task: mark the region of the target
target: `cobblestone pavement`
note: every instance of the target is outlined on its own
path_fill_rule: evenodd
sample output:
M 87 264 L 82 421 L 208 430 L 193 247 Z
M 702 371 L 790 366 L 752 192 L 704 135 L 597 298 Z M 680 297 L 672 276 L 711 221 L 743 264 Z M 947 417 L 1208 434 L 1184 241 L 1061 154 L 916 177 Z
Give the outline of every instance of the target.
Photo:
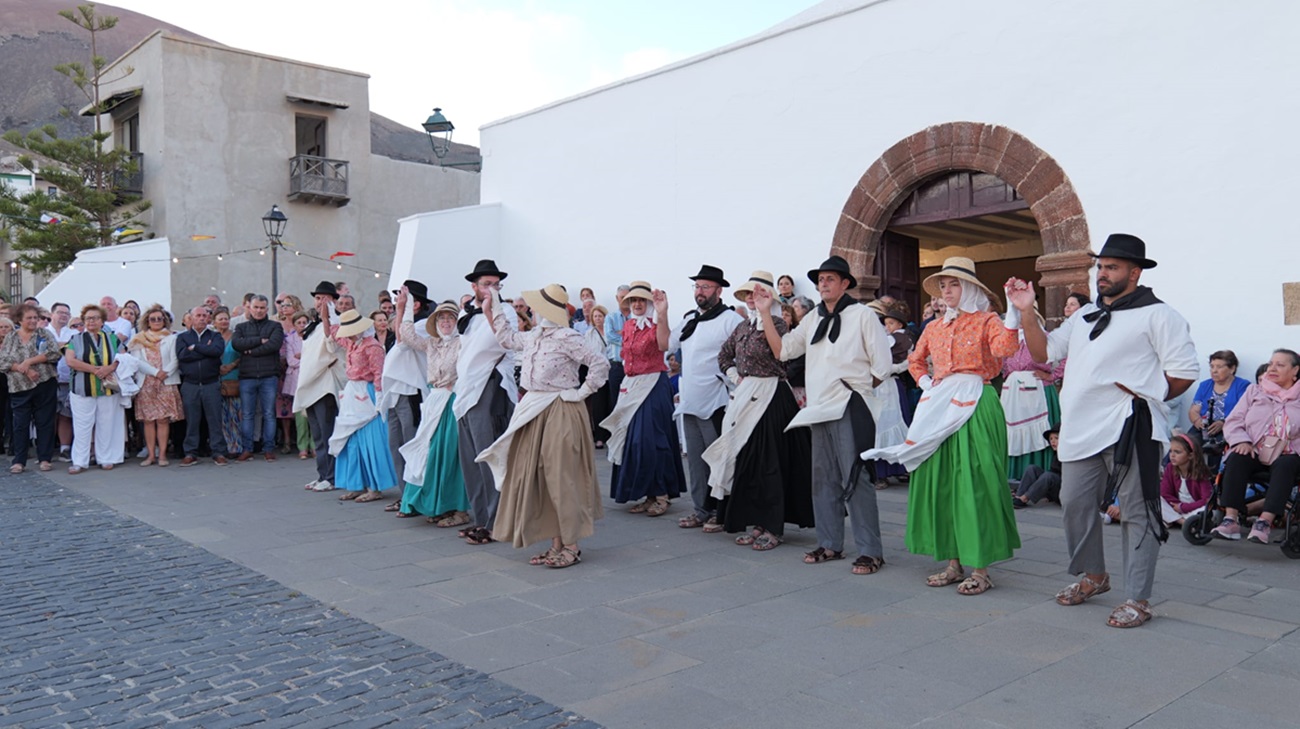
M 6 501 L 0 516 L 0 714 L 0 725 L 29 728 L 61 726 L 180 727 L 436 727 L 447 729 L 466 727 L 597 727 L 593 723 L 367 623 L 330 608 L 279 583 L 35 475 L 5 478 Z

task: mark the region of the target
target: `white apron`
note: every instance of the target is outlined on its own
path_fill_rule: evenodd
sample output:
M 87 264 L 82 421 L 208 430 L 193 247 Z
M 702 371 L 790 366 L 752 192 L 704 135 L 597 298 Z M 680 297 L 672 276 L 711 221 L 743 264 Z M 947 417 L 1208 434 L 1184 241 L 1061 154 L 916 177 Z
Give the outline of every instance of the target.
M 1017 371 L 1008 376 L 1002 385 L 1001 402 L 1004 410 L 1007 426 L 1008 455 L 1015 457 L 1035 452 L 1048 447 L 1043 435 L 1050 427 L 1048 408 L 1044 387 L 1045 383 L 1028 371 Z
M 349 379 L 339 397 L 339 412 L 335 420 L 334 429 L 329 441 L 329 453 L 336 457 L 342 452 L 352 434 L 361 429 L 380 414 L 375 405 L 371 400 L 366 381 L 350 381 Z
M 475 463 L 486 463 L 492 472 L 496 488 L 499 492 L 505 479 L 509 449 L 515 433 L 540 415 L 560 396 L 560 392 L 543 392 L 529 391 L 516 407 L 506 431 L 493 443 L 476 457 Z
M 875 447 L 884 448 L 904 444 L 908 434 L 908 426 L 904 419 L 899 397 L 898 386 L 895 377 L 889 377 L 874 389 L 875 399 L 880 408 L 872 413 L 876 423 L 876 434 Z
M 397 343 L 387 353 L 384 360 L 381 383 L 382 387 L 376 403 L 377 409 L 384 413 L 397 405 L 400 396 L 417 394 L 427 390 L 426 355 L 424 348 L 417 349 L 404 343 Z
M 628 376 L 623 379 L 619 392 L 617 404 L 613 411 L 599 425 L 610 432 L 610 436 L 607 440 L 607 460 L 614 465 L 621 465 L 628 428 L 633 417 L 654 387 L 663 373 L 658 372 L 640 375 Z
M 421 407 L 421 422 L 413 438 L 398 448 L 405 462 L 403 476 L 404 482 L 418 485 L 423 485 L 430 443 L 440 423 L 441 417 L 452 394 L 450 390 L 442 388 L 426 389 Z
M 745 377 L 734 391 L 725 413 L 721 434 L 701 455 L 710 470 L 709 484 L 712 496 L 718 499 L 725 498 L 731 492 L 737 458 L 772 401 L 780 381 L 777 377 L 751 377 Z
M 919 401 L 905 443 L 887 448 L 874 448 L 859 455 L 864 460 L 876 459 L 901 464 L 910 472 L 935 453 L 946 439 L 958 431 L 972 416 L 984 386 L 983 378 L 973 374 L 952 374 L 926 392 Z

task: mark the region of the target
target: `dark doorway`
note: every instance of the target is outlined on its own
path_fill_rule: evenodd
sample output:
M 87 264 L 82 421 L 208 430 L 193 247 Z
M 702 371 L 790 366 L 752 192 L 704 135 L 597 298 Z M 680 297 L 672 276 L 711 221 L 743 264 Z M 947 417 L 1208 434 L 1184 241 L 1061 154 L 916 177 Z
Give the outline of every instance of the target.
M 322 157 L 327 157 L 326 138 L 326 119 L 319 117 L 296 115 L 296 131 L 295 154 Z

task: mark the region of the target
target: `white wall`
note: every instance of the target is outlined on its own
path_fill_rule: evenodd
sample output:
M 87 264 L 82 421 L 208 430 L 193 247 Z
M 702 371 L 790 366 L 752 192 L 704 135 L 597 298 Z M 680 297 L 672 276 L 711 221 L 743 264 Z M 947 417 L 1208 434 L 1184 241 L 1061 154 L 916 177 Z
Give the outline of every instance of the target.
M 459 299 L 460 295 L 471 292 L 464 278 L 481 258 L 496 259 L 507 274 L 516 273 L 500 261 L 500 235 L 503 210 L 500 204 L 481 205 L 410 216 L 399 221 L 399 231 L 388 289 L 399 289 L 404 281 L 412 278 L 426 284 L 432 300 Z M 503 294 L 508 297 L 518 293 L 517 283 L 530 277 L 517 275 L 506 279 Z
M 1290 36 L 1300 22 L 1300 4 L 1248 0 L 1236 3 L 1100 0 L 1090 2 L 894 0 L 767 38 L 484 127 L 483 202 L 504 202 L 499 264 L 519 277 L 509 282 L 527 288 L 557 279 L 570 287 L 592 285 L 604 303 L 615 284 L 640 277 L 667 288 L 678 312 L 690 297 L 688 277 L 704 262 L 722 266 L 735 283 L 755 268 L 794 274 L 804 292 L 811 288 L 801 273 L 825 259 L 842 206 L 861 174 L 893 143 L 932 124 L 962 120 L 1006 124 L 1048 152 L 1067 171 L 1082 201 L 1096 250 L 1110 231 L 1143 236 L 1160 265 L 1143 279 L 1188 317 L 1203 355 L 1223 347 L 1237 349 L 1246 372 L 1277 346 L 1297 347 L 1298 332 L 1282 325 L 1281 283 L 1300 278 L 1293 247 L 1298 233 L 1288 176 L 1300 156 L 1279 125 L 1300 115 L 1300 49 Z
M 99 302 L 103 296 L 112 295 L 120 305 L 133 298 L 144 309 L 157 302 L 174 314 L 171 298 L 171 247 L 166 237 L 108 247 L 87 249 L 77 254 L 74 264 L 57 275 L 36 296 L 46 308 L 57 302 L 68 303 L 76 316 L 84 305 Z

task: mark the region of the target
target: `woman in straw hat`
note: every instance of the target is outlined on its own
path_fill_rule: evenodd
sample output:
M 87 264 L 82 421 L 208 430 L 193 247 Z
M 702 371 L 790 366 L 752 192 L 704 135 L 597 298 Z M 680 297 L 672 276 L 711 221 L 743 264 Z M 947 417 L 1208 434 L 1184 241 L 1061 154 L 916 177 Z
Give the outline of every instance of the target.
M 397 480 L 387 442 L 387 428 L 375 404 L 377 387 L 381 387 L 385 352 L 383 346 L 373 337 L 372 321 L 354 309 L 341 314 L 338 325 L 330 325 L 330 336 L 346 351 L 346 373 L 348 380 L 340 397 L 339 411 L 329 443 L 329 451 L 335 458 L 335 487 L 347 490 L 339 499 L 366 502 L 379 500 L 383 489 L 391 487 Z
M 673 397 L 664 356 L 670 334 L 667 321 L 654 321 L 649 310 L 655 292 L 646 281 L 633 281 L 624 297 L 631 310 L 622 332 L 622 358 L 625 374 L 613 412 L 600 424 L 611 433 L 608 442 L 608 460 L 613 464 L 610 494 L 617 503 L 640 500 L 628 511 L 654 517 L 663 515 L 668 509 L 670 499 L 679 496 L 685 487 L 680 444 L 673 416 Z
M 806 429 L 784 430 L 800 410 L 786 378 L 786 364 L 777 359 L 766 339 L 763 318 L 755 314 L 734 329 L 719 352 L 718 365 L 736 387 L 726 411 L 720 436 L 703 452 L 703 459 L 709 467 L 709 484 L 713 498 L 719 499 L 718 518 L 728 533 L 746 532 L 735 539 L 736 543 L 760 551 L 772 550 L 782 542 L 786 522 L 809 528 L 814 525 L 811 491 L 811 439 Z M 757 287 L 772 290 L 772 274 L 757 270 L 734 293 L 752 312 L 756 307 L 752 294 Z M 781 315 L 781 304 L 774 299 L 771 304 L 771 325 L 781 337 L 789 330 Z
M 526 393 L 514 411 L 505 433 L 475 459 L 489 466 L 501 491 L 492 538 L 521 548 L 549 538 L 550 548 L 530 559 L 530 564 L 562 569 L 582 561 L 578 542 L 594 533 L 594 521 L 603 516 L 588 414 L 583 400 L 597 390 L 608 378 L 608 361 L 588 346 L 581 334 L 569 328 L 568 295 L 560 284 L 551 284 L 540 290 L 522 292 L 523 298 L 539 318 L 538 326 L 529 332 L 518 332 L 491 299 L 483 307 L 498 341 L 505 349 L 521 351 L 521 384 Z M 580 386 L 578 372 L 580 366 L 587 366 L 587 378 Z
M 910 358 L 910 371 L 926 393 L 916 411 L 904 445 L 867 451 L 862 458 L 877 458 L 906 465 L 911 471 L 906 540 L 908 551 L 949 561 L 945 569 L 926 579 L 932 588 L 955 584 L 960 595 L 979 595 L 994 586 L 987 572 L 990 564 L 1010 557 L 1020 543 L 1007 486 L 1007 430 L 1001 404 L 989 381 L 999 373 L 1003 359 L 1017 351 L 1017 333 L 1006 328 L 991 307 L 996 297 L 977 279 L 973 260 L 954 256 L 922 283 L 926 291 L 946 302 L 946 313 L 925 329 Z M 967 578 L 963 565 L 974 569 Z M 928 359 L 933 361 L 933 376 L 929 371 Z
M 404 461 L 403 478 L 405 485 L 397 517 L 406 518 L 421 514 L 438 527 L 458 527 L 469 523 L 469 504 L 458 455 L 459 440 L 456 419 L 452 411 L 454 400 L 452 389 L 456 381 L 456 364 L 460 349 L 460 340 L 456 325 L 460 310 L 454 302 L 438 304 L 432 315 L 422 321 L 428 337 L 417 334 L 413 308 L 408 306 L 410 295 L 408 288 L 403 286 L 396 299 L 396 311 L 402 343 L 425 353 L 428 389 L 423 395 L 420 424 L 413 437 L 399 448 Z

